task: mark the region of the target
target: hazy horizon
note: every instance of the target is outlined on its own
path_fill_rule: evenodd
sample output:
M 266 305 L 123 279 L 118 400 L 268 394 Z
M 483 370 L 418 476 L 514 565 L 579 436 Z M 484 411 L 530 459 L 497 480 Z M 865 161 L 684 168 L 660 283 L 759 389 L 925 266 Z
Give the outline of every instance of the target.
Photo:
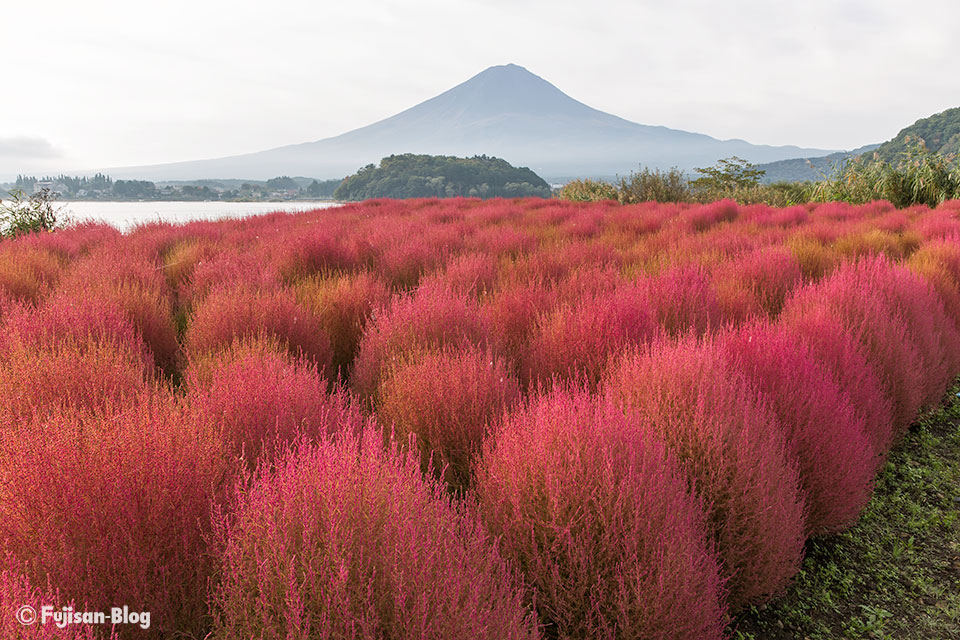
M 897 2 L 821 1 L 786 6 L 742 0 L 720 4 L 694 0 L 667 8 L 601 0 L 588 6 L 540 1 L 443 3 L 433 0 L 410 3 L 382 0 L 325 6 L 283 0 L 269 5 L 234 5 L 225 10 L 177 0 L 158 12 L 102 1 L 79 5 L 58 1 L 39 6 L 21 3 L 2 12 L 7 28 L 0 49 L 17 70 L 0 109 L 0 176 L 184 161 L 252 152 L 334 136 L 392 115 L 444 91 L 494 64 L 521 64 L 587 105 L 632 121 L 762 144 L 849 149 L 888 139 L 915 120 L 960 104 L 960 79 L 946 73 L 960 7 L 944 0 L 925 0 L 905 6 Z

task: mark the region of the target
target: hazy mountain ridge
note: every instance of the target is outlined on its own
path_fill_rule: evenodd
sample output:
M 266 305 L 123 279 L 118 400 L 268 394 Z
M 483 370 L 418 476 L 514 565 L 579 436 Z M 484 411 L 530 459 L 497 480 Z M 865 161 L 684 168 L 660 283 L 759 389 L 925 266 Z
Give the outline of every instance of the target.
M 231 157 L 149 166 L 108 169 L 116 177 L 147 177 L 157 180 L 213 178 L 242 178 L 261 179 L 278 175 L 301 175 L 322 178 L 340 178 L 386 156 L 405 153 L 457 156 L 489 155 L 503 158 L 515 166 L 528 166 L 541 176 L 626 174 L 642 165 L 650 167 L 692 169 L 735 155 L 757 162 L 828 155 L 828 150 L 753 145 L 742 140 L 718 140 L 709 136 L 660 126 L 643 125 L 597 110 L 568 96 L 553 85 L 516 64 L 491 67 L 463 83 L 391 117 L 331 138 Z

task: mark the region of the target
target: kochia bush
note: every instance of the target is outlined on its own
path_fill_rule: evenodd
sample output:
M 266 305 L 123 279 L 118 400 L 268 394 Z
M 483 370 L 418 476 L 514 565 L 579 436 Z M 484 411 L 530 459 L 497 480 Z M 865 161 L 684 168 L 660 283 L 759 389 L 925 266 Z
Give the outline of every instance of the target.
M 521 352 L 522 373 L 528 386 L 550 383 L 552 379 L 572 380 L 582 378 L 591 386 L 595 387 L 610 356 L 618 353 L 629 346 L 639 345 L 652 337 L 657 331 L 656 321 L 651 317 L 649 300 L 646 291 L 636 286 L 621 286 L 612 292 L 584 293 L 576 304 L 562 304 L 549 313 L 541 316 L 528 343 Z
M 688 339 L 678 344 L 659 342 L 647 349 L 625 354 L 609 371 L 605 384 L 608 393 L 620 404 L 639 413 L 638 427 L 653 438 L 661 438 L 676 456 L 694 488 L 708 506 L 711 527 L 723 564 L 724 576 L 728 578 L 730 604 L 734 608 L 758 602 L 780 591 L 799 568 L 805 529 L 805 513 L 796 463 L 787 455 L 782 427 L 747 380 L 728 367 L 718 346 Z
M 527 610 L 522 605 L 512 577 L 474 515 L 447 498 L 439 485 L 421 475 L 418 455 L 384 448 L 381 434 L 371 429 L 362 436 L 346 435 L 299 448 L 280 461 L 275 470 L 262 472 L 230 512 L 219 520 L 220 582 L 214 595 L 215 639 L 311 637 L 337 639 L 390 638 L 423 640 L 457 638 L 500 640 L 537 637 Z
M 828 369 L 841 390 L 846 394 L 859 416 L 875 454 L 876 467 L 883 462 L 894 438 L 894 409 L 892 400 L 885 387 L 877 368 L 870 360 L 862 343 L 846 330 L 841 319 L 828 309 L 812 309 L 801 314 L 796 314 L 780 319 L 778 325 L 781 331 L 803 339 L 820 365 Z
M 212 506 L 223 474 L 222 457 L 216 440 L 198 431 L 190 412 L 165 397 L 145 397 L 104 415 L 64 411 L 55 417 L 12 421 L 0 423 L 0 535 L 7 558 L 32 584 L 49 584 L 65 600 L 83 604 L 87 610 L 104 611 L 123 603 L 151 613 L 150 637 L 186 633 L 203 636 L 206 625 L 206 588 L 212 569 L 207 544 Z M 143 637 L 141 629 L 122 629 L 123 637 Z
M 717 559 L 709 539 L 700 502 L 687 492 L 686 482 L 661 442 L 608 402 L 598 401 L 584 392 L 555 391 L 532 400 L 529 406 L 510 415 L 486 448 L 477 474 L 476 491 L 486 526 L 498 537 L 503 555 L 525 569 L 528 601 L 535 603 L 545 629 L 556 638 L 721 638 L 724 624 L 724 596 Z
M 230 454 L 243 458 L 250 470 L 263 455 L 273 456 L 280 447 L 296 440 L 308 440 L 342 431 L 358 430 L 363 421 L 342 391 L 327 392 L 328 383 L 314 365 L 304 360 L 291 357 L 282 346 L 263 340 L 237 341 L 227 350 L 192 362 L 184 375 L 188 400 L 209 423 L 209 427 L 228 448 Z
M 719 339 L 732 369 L 742 374 L 760 390 L 768 401 L 786 434 L 788 453 L 798 461 L 807 507 L 807 530 L 810 535 L 834 532 L 854 522 L 870 498 L 877 453 L 867 436 L 865 423 L 827 368 L 821 364 L 800 337 L 770 324 L 752 323 Z
M 415 292 L 395 298 L 368 323 L 361 340 L 351 379 L 351 387 L 364 399 L 375 399 L 382 378 L 392 364 L 406 353 L 420 349 L 437 349 L 445 347 L 485 346 L 487 342 L 486 333 L 475 301 L 462 294 L 458 294 L 442 286 L 433 285 L 419 288 Z
M 414 433 L 425 466 L 432 466 L 452 488 L 465 490 L 476 458 L 492 424 L 520 399 L 520 385 L 499 357 L 471 346 L 462 350 L 446 349 L 437 352 L 411 353 L 392 365 L 379 390 L 377 414 L 383 426 L 395 429 L 398 439 L 402 440 Z
M 242 286 L 218 289 L 210 293 L 197 308 L 186 331 L 185 346 L 189 357 L 194 358 L 229 347 L 234 340 L 261 336 L 278 341 L 293 355 L 307 357 L 325 373 L 331 368 L 333 353 L 329 338 L 320 328 L 318 320 L 310 310 L 297 302 L 293 294 L 285 290 L 260 290 Z

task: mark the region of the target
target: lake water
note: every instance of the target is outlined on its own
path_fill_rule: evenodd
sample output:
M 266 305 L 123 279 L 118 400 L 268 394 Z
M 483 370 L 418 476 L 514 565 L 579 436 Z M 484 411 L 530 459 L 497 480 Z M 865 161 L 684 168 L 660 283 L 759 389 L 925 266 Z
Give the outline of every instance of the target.
M 238 218 L 279 211 L 294 212 L 339 206 L 339 203 L 326 201 L 322 202 L 293 201 L 285 202 L 188 202 L 160 201 L 138 202 L 59 201 L 54 204 L 72 218 L 79 221 L 95 220 L 105 222 L 122 230 L 127 230 L 139 223 L 162 221 L 174 223 L 186 222 L 194 220 L 210 220 L 228 218 Z

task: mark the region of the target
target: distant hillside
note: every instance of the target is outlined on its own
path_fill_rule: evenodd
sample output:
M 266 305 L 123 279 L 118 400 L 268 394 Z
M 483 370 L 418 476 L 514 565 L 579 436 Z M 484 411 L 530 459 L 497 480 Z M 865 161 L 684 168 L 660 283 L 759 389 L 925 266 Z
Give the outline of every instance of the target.
M 344 180 L 334 193 L 336 200 L 361 200 L 372 198 L 454 197 L 459 196 L 483 198 L 533 196 L 550 197 L 550 186 L 527 167 L 516 168 L 502 159 L 480 156 L 469 158 L 407 154 L 384 157 L 378 166 L 368 165 Z
M 517 166 L 528 166 L 542 176 L 625 175 L 639 166 L 668 169 L 675 166 L 685 170 L 712 165 L 720 159 L 735 156 L 759 163 L 795 157 L 824 155 L 832 151 L 751 144 L 743 140 L 719 140 L 706 135 L 664 127 L 639 124 L 593 108 L 569 96 L 548 81 L 519 66 L 510 64 L 489 68 L 445 92 L 383 120 L 334 137 L 244 155 L 152 166 L 109 169 L 112 176 L 155 180 L 217 178 L 260 180 L 279 175 L 308 176 L 320 179 L 337 179 L 389 155 L 409 153 L 466 157 L 483 154 L 503 158 Z
M 876 150 L 877 155 L 882 159 L 890 161 L 908 150 L 908 139 L 913 143 L 922 139 L 929 151 L 945 155 L 952 154 L 960 154 L 960 106 L 921 119 L 900 131 L 895 138 L 880 145 Z
M 766 172 L 762 179 L 764 183 L 814 181 L 831 174 L 835 167 L 845 160 L 868 152 L 887 162 L 895 162 L 914 144 L 922 140 L 929 151 L 946 155 L 960 155 L 960 107 L 950 109 L 919 120 L 899 132 L 892 140 L 879 144 L 869 145 L 847 152 L 840 152 L 823 156 L 787 159 L 758 165 Z
M 835 153 L 823 156 L 782 160 L 758 165 L 765 173 L 762 179 L 762 183 L 815 181 L 825 176 L 830 176 L 834 169 L 845 160 L 871 151 L 881 146 L 873 143 L 851 151 Z

